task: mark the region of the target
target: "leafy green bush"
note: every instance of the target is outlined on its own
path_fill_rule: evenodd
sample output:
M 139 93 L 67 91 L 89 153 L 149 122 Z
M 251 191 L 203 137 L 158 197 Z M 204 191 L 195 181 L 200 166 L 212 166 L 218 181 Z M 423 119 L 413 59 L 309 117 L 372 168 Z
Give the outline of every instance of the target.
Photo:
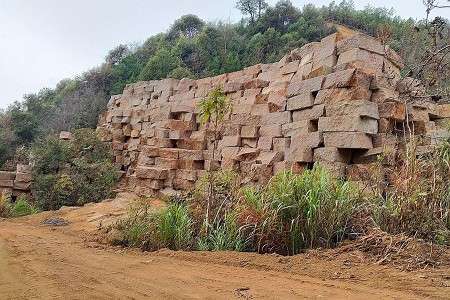
M 48 136 L 34 143 L 31 148 L 30 157 L 32 164 L 32 173 L 34 180 L 34 187 L 36 191 L 36 199 L 38 206 L 44 209 L 58 209 L 62 206 L 82 205 L 88 202 L 98 202 L 112 195 L 115 184 L 119 177 L 118 171 L 113 163 L 109 148 L 106 144 L 100 141 L 95 131 L 88 129 L 81 129 L 74 132 L 74 139 L 70 141 L 61 140 L 54 136 Z

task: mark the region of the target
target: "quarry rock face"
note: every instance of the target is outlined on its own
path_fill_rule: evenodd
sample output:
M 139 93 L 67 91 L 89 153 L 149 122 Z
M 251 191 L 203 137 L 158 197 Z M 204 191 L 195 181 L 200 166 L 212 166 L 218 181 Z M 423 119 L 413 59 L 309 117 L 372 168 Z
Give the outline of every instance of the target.
M 231 170 L 245 174 L 249 180 L 264 182 L 277 172 L 287 169 L 299 172 L 318 162 L 338 176 L 347 176 L 355 180 L 363 180 L 365 175 L 360 173 L 382 153 L 402 151 L 410 139 L 417 137 L 424 153 L 432 151 L 439 138 L 446 138 L 448 133 L 444 129 L 450 117 L 450 105 L 438 105 L 427 98 L 424 87 L 415 79 L 400 77 L 401 59 L 394 51 L 373 38 L 363 34 L 345 36 L 337 33 L 294 50 L 277 63 L 255 65 L 240 71 L 197 80 L 190 79 L 150 81 L 127 85 L 122 95 L 111 96 L 107 112 L 102 116 L 98 129 L 105 141 L 111 141 L 117 165 L 124 171 L 123 182 L 127 189 L 146 196 L 163 196 L 191 188 L 209 170 Z M 198 103 L 218 86 L 222 86 L 228 99 L 232 101 L 234 107 L 216 131 L 211 124 L 200 124 Z

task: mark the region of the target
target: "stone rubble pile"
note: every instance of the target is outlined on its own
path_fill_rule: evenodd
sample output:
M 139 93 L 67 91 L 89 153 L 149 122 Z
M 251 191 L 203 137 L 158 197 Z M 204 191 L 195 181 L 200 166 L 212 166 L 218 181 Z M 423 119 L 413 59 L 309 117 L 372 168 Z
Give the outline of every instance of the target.
M 19 197 L 24 194 L 28 196 L 31 192 L 32 178 L 28 165 L 22 165 L 18 164 L 15 172 L 0 171 L 0 193 L 6 193 L 14 197 Z
M 403 66 L 401 57 L 387 46 L 383 46 L 378 40 L 363 34 L 345 36 L 337 33 L 294 50 L 277 63 L 255 65 L 236 72 L 198 80 L 192 79 L 151 81 L 127 85 L 122 95 L 111 96 L 107 111 L 100 119 L 99 130 L 107 141 L 112 142 L 116 163 L 124 173 L 123 182 L 127 189 L 140 195 L 155 196 L 169 195 L 179 190 L 189 189 L 209 170 L 224 169 L 237 171 L 247 175 L 249 180 L 265 182 L 275 173 L 288 168 L 298 172 L 318 162 L 338 176 L 347 176 L 360 181 L 364 169 L 380 154 L 388 152 L 395 156 L 411 138 L 419 137 L 418 153 L 432 152 L 437 139 L 446 137 L 445 127 L 450 117 L 450 106 L 436 104 L 426 97 L 425 89 L 419 81 L 410 78 L 402 79 L 399 72 Z M 233 109 L 216 133 L 211 124 L 200 124 L 198 103 L 202 98 L 207 97 L 219 83 L 233 104 Z M 219 136 L 218 143 L 213 142 Z

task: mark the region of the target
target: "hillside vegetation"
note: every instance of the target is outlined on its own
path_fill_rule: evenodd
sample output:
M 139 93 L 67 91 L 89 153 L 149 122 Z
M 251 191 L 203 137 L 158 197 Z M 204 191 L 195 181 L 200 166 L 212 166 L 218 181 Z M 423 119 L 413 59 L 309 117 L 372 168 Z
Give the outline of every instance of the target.
M 247 17 L 236 23 L 206 22 L 193 15 L 186 15 L 175 21 L 168 31 L 151 37 L 139 46 L 120 45 L 110 51 L 101 65 L 93 68 L 74 78 L 61 80 L 55 88 L 44 88 L 37 93 L 25 95 L 23 101 L 14 103 L 5 112 L 0 114 L 0 165 L 5 169 L 12 168 L 16 162 L 26 158 L 16 150 L 29 145 L 38 138 L 64 130 L 72 130 L 80 128 L 95 128 L 100 113 L 105 110 L 110 95 L 121 93 L 126 84 L 140 81 L 171 77 L 179 79 L 185 77 L 195 79 L 235 71 L 254 64 L 275 62 L 292 49 L 313 41 L 317 41 L 336 30 L 333 24 L 342 24 L 375 36 L 379 35 L 404 57 L 406 61 L 405 74 L 415 75 L 428 82 L 438 101 L 443 94 L 448 94 L 448 85 L 445 81 L 449 65 L 444 63 L 448 60 L 448 49 L 444 46 L 449 44 L 449 21 L 439 18 L 432 21 L 415 22 L 411 19 L 405 20 L 395 16 L 394 11 L 383 8 L 367 7 L 363 10 L 356 10 L 352 1 L 343 1 L 318 8 L 310 3 L 302 8 L 294 7 L 289 0 L 281 0 L 273 7 L 266 5 L 264 1 L 255 1 L 263 5 L 258 7 L 258 12 L 240 5 L 247 1 L 238 1 L 237 5 Z M 427 68 L 422 67 L 424 61 L 440 63 L 444 68 L 433 67 Z M 442 45 L 447 52 L 441 51 Z M 7 164 L 14 156 L 15 160 Z

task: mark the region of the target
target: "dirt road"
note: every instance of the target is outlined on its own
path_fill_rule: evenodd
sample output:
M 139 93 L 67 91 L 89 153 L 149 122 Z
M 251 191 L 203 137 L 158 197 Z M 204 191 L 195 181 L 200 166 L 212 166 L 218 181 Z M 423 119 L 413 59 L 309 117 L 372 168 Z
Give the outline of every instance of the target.
M 375 299 L 450 299 L 450 269 L 434 269 L 410 272 L 400 271 L 392 267 L 368 265 L 362 258 L 363 253 L 353 252 L 334 257 L 323 254 L 300 255 L 293 257 L 283 257 L 276 255 L 260 255 L 249 253 L 213 252 L 176 252 L 165 250 L 153 253 L 147 253 L 108 246 L 98 242 L 100 236 L 96 228 L 101 217 L 96 216 L 103 208 L 88 207 L 77 210 L 43 214 L 12 220 L 0 220 L 0 299 L 185 299 Z M 56 214 L 72 221 L 71 225 L 58 227 L 42 224 L 42 220 Z M 119 215 L 122 208 L 115 205 L 109 216 Z

